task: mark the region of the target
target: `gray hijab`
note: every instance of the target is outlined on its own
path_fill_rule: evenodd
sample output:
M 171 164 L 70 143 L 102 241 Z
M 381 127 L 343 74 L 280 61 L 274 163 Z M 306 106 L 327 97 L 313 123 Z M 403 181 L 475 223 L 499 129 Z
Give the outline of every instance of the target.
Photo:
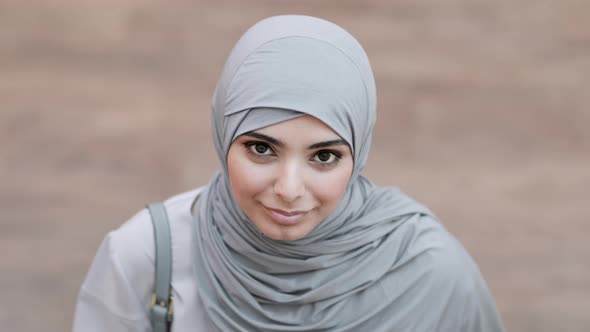
M 214 143 L 223 169 L 214 176 L 197 203 L 195 216 L 196 256 L 195 267 L 203 324 L 195 330 L 238 331 L 389 331 L 395 328 L 418 327 L 422 319 L 414 304 L 423 303 L 444 308 L 451 291 L 443 290 L 438 299 L 425 296 L 434 283 L 429 281 L 430 267 L 419 258 L 433 245 L 416 241 L 419 234 L 436 229 L 444 232 L 429 211 L 394 188 L 378 188 L 361 174 L 367 160 L 376 113 L 376 94 L 373 73 L 363 48 L 350 34 L 333 23 L 307 16 L 277 16 L 260 21 L 244 34 L 233 49 L 224 67 L 212 101 L 212 122 Z M 353 173 L 343 198 L 336 210 L 305 237 L 294 241 L 275 241 L 264 236 L 240 209 L 231 193 L 227 173 L 226 156 L 232 141 L 241 134 L 303 115 L 308 114 L 326 123 L 350 145 L 354 158 Z

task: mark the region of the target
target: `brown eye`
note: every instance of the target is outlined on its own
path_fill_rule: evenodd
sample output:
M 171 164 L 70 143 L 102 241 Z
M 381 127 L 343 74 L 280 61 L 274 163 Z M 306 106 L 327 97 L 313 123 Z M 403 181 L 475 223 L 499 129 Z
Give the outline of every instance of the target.
M 256 144 L 254 147 L 255 151 L 260 154 L 263 154 L 267 152 L 269 147 L 261 144 Z
M 338 161 L 341 157 L 341 155 L 331 151 L 320 151 L 314 155 L 313 160 L 313 161 L 317 162 L 321 164 L 332 164 Z
M 332 156 L 332 154 L 328 152 L 321 152 L 317 154 L 318 160 L 322 162 L 328 162 Z
M 271 148 L 268 144 L 260 142 L 248 142 L 245 144 L 251 153 L 257 156 L 269 156 L 273 154 L 273 152 Z

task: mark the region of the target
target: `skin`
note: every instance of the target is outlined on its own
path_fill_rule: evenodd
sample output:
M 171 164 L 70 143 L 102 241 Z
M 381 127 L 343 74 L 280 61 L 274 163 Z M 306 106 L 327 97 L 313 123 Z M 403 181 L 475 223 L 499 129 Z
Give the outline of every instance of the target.
M 340 136 L 324 123 L 310 115 L 306 115 L 241 135 L 235 139 L 230 147 L 227 158 L 229 177 L 232 192 L 241 208 L 260 231 L 268 237 L 275 240 L 295 240 L 303 238 L 336 209 L 345 191 L 353 169 L 353 157 L 349 146 Z

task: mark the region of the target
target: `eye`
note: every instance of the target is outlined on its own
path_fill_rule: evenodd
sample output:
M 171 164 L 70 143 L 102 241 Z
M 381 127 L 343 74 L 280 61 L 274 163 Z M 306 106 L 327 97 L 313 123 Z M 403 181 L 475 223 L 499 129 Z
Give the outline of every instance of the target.
M 335 163 L 341 158 L 341 154 L 335 151 L 321 150 L 314 155 L 312 159 L 315 162 L 326 165 Z
M 261 142 L 246 142 L 245 145 L 250 153 L 251 153 L 257 156 L 269 156 L 273 154 L 273 150 L 272 149 L 268 144 Z

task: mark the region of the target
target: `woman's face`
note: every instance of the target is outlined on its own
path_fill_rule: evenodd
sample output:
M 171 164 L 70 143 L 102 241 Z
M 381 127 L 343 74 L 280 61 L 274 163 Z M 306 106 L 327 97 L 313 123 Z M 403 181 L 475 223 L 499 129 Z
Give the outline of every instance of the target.
M 316 118 L 306 115 L 241 135 L 235 139 L 230 147 L 227 158 L 229 177 L 232 192 L 240 207 L 262 233 L 274 240 L 296 240 L 305 236 L 335 209 L 345 191 L 353 169 L 353 158 L 348 144 L 329 127 Z

